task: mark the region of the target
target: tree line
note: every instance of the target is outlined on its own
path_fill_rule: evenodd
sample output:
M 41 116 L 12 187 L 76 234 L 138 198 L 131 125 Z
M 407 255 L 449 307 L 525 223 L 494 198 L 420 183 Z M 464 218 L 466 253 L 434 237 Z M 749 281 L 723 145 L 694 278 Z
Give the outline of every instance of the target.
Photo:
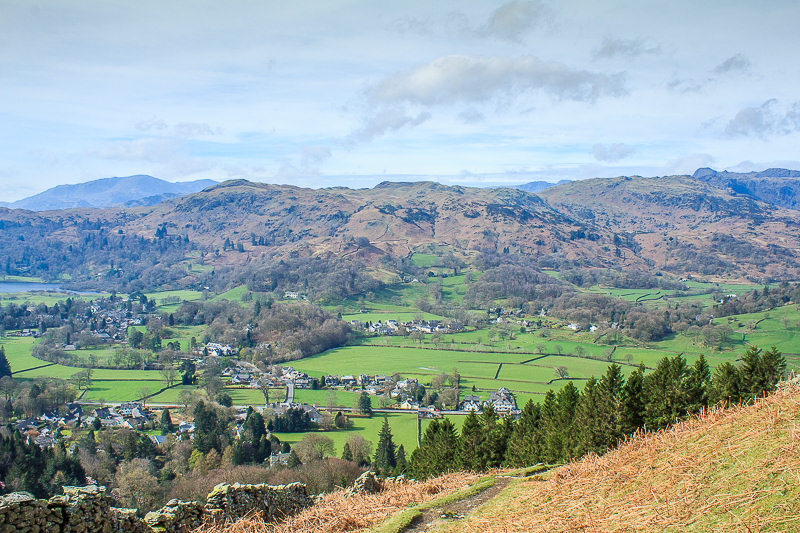
M 724 362 L 712 373 L 703 355 L 691 366 L 682 355 L 663 358 L 652 372 L 646 374 L 642 365 L 625 379 L 620 366 L 612 364 L 600 379 L 591 378 L 581 392 L 570 382 L 557 392 L 549 391 L 541 404 L 527 402 L 518 420 L 499 417 L 489 405 L 480 415 L 473 412 L 467 416 L 459 433 L 449 419 L 432 420 L 425 432 L 420 445 L 411 455 L 408 464 L 408 473 L 416 478 L 426 478 L 450 471 L 463 470 L 479 471 L 502 466 L 526 466 L 539 463 L 556 464 L 577 458 L 589 453 L 600 454 L 616 446 L 621 440 L 641 429 L 660 430 L 716 404 L 745 402 L 772 392 L 786 370 L 785 358 L 774 347 L 767 351 L 752 346 L 745 353 L 739 366 Z

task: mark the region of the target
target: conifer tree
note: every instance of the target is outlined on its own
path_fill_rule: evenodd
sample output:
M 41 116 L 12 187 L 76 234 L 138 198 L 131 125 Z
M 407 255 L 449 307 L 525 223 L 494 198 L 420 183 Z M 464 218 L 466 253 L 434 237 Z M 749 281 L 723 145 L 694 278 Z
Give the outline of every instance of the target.
M 460 467 L 466 470 L 475 471 L 483 471 L 486 467 L 486 463 L 482 451 L 486 438 L 483 423 L 473 410 L 466 417 L 461 430 L 461 434 L 459 440 L 460 456 Z
M 575 426 L 578 432 L 575 453 L 579 456 L 589 452 L 599 453 L 603 451 L 605 444 L 602 432 L 602 423 L 601 419 L 605 410 L 602 405 L 602 395 L 596 379 L 591 377 L 585 384 L 576 413 L 576 421 Z
M 260 463 L 268 459 L 271 454 L 272 450 L 271 442 L 269 438 L 264 433 L 260 438 L 254 452 L 253 462 Z
M 519 419 L 514 426 L 511 436 L 509 437 L 506 454 L 506 465 L 511 466 L 528 466 L 540 462 L 541 414 L 541 406 L 529 399 L 523 408 Z
M 698 359 L 688 372 L 686 383 L 687 405 L 687 411 L 690 413 L 698 413 L 703 409 L 708 407 L 709 400 L 708 391 L 711 379 L 711 372 L 708 363 L 702 353 Z
M 767 391 L 771 392 L 780 380 L 784 378 L 786 371 L 787 363 L 781 352 L 780 353 L 774 345 L 770 349 L 763 353 L 762 359 L 763 371 L 766 378 Z
M 673 358 L 663 357 L 654 371 L 645 377 L 643 388 L 645 392 L 646 400 L 644 419 L 645 423 L 649 429 L 657 430 L 665 428 L 687 415 L 686 377 L 688 373 L 685 358 L 680 354 Z
M 10 366 L 7 360 L 4 346 L 0 345 L 0 378 L 8 376 L 11 377 L 12 373 Z
M 298 466 L 302 463 L 294 450 L 290 450 L 289 455 L 287 459 L 287 465 L 289 468 L 293 468 Z
M 709 402 L 711 405 L 723 402 L 729 404 L 734 404 L 740 402 L 742 398 L 741 372 L 738 368 L 729 362 L 724 362 L 715 369 L 709 390 Z
M 762 350 L 755 346 L 750 346 L 745 352 L 742 358 L 741 371 L 741 381 L 742 397 L 747 396 L 752 397 L 762 385 L 760 375 L 761 365 L 761 356 Z
M 545 427 L 544 444 L 545 448 L 544 457 L 545 461 L 551 463 L 562 462 L 574 456 L 575 436 L 572 431 L 576 411 L 580 398 L 580 393 L 570 380 L 558 393 L 546 395 L 542 412 L 546 422 Z M 548 395 L 550 400 L 548 405 Z
M 557 410 L 558 408 L 554 391 L 550 388 L 545 395 L 544 400 L 541 405 L 541 444 L 540 457 L 543 462 L 548 463 L 554 463 L 558 462 L 560 458 L 555 455 L 553 448 L 553 434 L 555 430 Z
M 248 407 L 247 414 L 243 426 L 244 432 L 244 438 L 255 445 L 260 441 L 262 437 L 266 435 L 266 428 L 263 416 L 251 407 Z
M 349 443 L 346 442 L 343 447 L 342 458 L 344 460 L 353 462 L 353 456 L 350 448 Z
M 600 415 L 599 420 L 600 424 L 601 444 L 604 450 L 616 445 L 623 435 L 623 422 L 621 414 L 625 381 L 620 366 L 612 363 L 598 383 L 600 402 Z
M 397 448 L 396 459 L 396 464 L 395 473 L 399 475 L 403 473 L 407 470 L 407 462 L 405 450 L 402 444 Z
M 409 463 L 409 470 L 414 478 L 423 479 L 458 469 L 458 438 L 453 424 L 447 418 L 441 421 L 435 419 L 428 425 L 419 447 L 412 454 Z
M 642 363 L 635 371 L 631 374 L 626 381 L 622 393 L 621 418 L 622 431 L 626 434 L 632 434 L 637 430 L 643 427 L 644 423 L 645 398 L 643 388 L 645 366 Z
M 367 392 L 362 392 L 359 398 L 358 403 L 358 410 L 363 414 L 370 416 L 372 415 L 372 408 L 371 399 Z
M 479 448 L 480 455 L 483 468 L 499 467 L 504 461 L 508 435 L 510 428 L 505 425 L 504 421 L 500 420 L 497 414 L 491 405 L 487 404 L 484 408 L 481 419 L 483 427 L 484 439 Z
M 375 454 L 374 463 L 377 469 L 384 472 L 392 470 L 396 467 L 396 449 L 388 422 L 388 418 L 384 415 L 384 421 L 381 429 L 379 433 L 379 438 Z
M 220 420 L 214 407 L 210 405 L 208 407 L 201 401 L 196 404 L 193 414 L 195 427 L 193 443 L 193 448 L 203 453 L 207 453 L 212 449 L 220 450 L 221 446 L 221 437 L 224 431 Z
M 161 412 L 160 426 L 161 434 L 166 435 L 173 432 L 175 428 L 173 421 L 172 421 L 170 412 L 168 408 L 166 408 Z

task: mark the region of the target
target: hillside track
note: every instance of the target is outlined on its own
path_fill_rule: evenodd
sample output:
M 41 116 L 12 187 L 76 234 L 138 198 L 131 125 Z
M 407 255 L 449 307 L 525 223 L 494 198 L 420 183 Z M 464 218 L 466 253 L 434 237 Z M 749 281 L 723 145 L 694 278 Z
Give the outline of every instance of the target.
M 483 491 L 463 499 L 443 506 L 425 510 L 407 528 L 400 530 L 404 533 L 416 533 L 430 531 L 449 521 L 463 519 L 466 515 L 485 503 L 495 498 L 502 490 L 506 488 L 513 478 L 498 476 L 495 484 Z

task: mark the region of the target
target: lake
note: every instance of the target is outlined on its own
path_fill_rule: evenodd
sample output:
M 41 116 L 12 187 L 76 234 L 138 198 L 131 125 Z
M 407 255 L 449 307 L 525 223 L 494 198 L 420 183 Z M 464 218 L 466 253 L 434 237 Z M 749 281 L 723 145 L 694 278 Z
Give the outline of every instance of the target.
M 60 284 L 56 283 L 27 282 L 7 281 L 0 281 L 0 294 L 7 294 L 38 291 L 55 292 L 62 292 L 88 295 L 95 294 L 99 294 L 94 292 L 72 291 L 61 288 Z

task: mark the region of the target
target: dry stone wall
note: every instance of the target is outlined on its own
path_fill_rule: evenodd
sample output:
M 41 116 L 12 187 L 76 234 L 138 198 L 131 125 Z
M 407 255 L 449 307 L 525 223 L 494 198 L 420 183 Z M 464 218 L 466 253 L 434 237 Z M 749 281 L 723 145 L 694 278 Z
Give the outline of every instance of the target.
M 282 486 L 229 484 L 218 484 L 209 495 L 205 504 L 172 500 L 160 510 L 148 513 L 144 519 L 137 518 L 135 509 L 123 509 L 112 507 L 104 487 L 91 486 L 83 487 L 64 487 L 64 495 L 44 500 L 38 500 L 28 493 L 13 493 L 0 497 L 0 533 L 182 533 L 190 531 L 205 523 L 221 523 L 254 514 L 260 515 L 269 520 L 293 514 L 313 503 L 304 484 L 296 483 Z

